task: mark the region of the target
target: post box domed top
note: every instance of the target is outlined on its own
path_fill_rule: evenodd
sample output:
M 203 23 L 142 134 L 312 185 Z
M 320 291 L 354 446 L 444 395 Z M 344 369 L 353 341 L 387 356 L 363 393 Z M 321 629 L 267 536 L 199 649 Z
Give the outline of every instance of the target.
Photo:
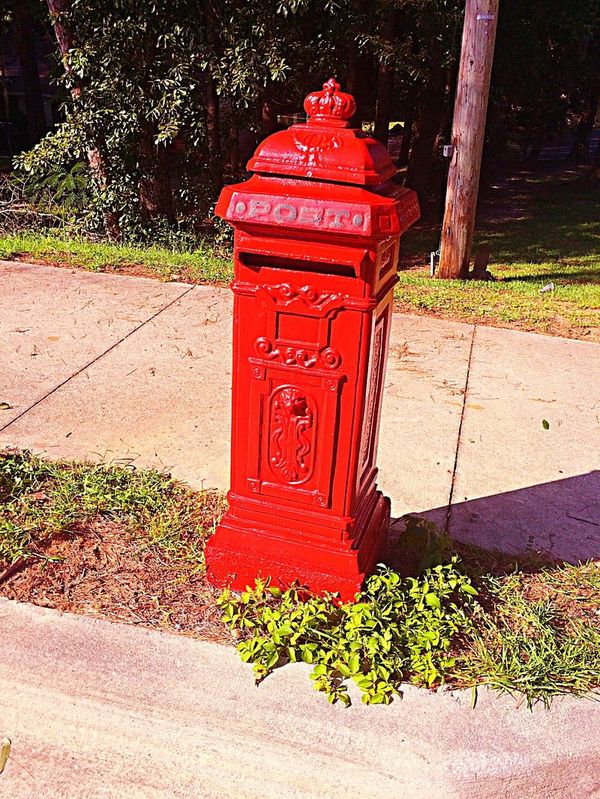
M 349 121 L 356 111 L 356 105 L 353 96 L 340 91 L 340 85 L 332 78 L 323 85 L 322 91 L 309 94 L 304 101 L 304 108 L 308 116 L 306 124 L 296 124 L 285 130 L 274 133 L 261 142 L 248 164 L 249 170 L 264 174 L 305 178 L 366 186 L 378 185 L 392 177 L 397 171 L 386 148 L 379 142 L 358 129 L 350 127 Z

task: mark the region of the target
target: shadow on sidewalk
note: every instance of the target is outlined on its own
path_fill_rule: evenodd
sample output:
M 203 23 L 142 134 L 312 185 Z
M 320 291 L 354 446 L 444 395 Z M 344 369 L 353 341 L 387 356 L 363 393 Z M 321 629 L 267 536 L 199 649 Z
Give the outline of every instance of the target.
M 460 543 L 518 558 L 536 558 L 574 563 L 600 559 L 600 469 L 580 475 L 481 498 L 452 504 L 447 531 L 453 539 Z M 416 514 L 409 514 L 392 520 L 390 529 L 392 539 L 401 535 L 408 515 L 424 518 L 443 528 L 448 515 L 446 507 L 440 507 Z

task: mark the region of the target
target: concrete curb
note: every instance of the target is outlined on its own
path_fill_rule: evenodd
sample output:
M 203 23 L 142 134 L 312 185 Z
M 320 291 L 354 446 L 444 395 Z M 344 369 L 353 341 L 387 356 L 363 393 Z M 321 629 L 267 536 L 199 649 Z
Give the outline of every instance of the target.
M 567 697 L 554 703 L 550 711 L 538 707 L 532 714 L 512 699 L 481 690 L 476 709 L 470 708 L 470 692 L 431 693 L 408 687 L 402 700 L 389 707 L 333 707 L 312 691 L 304 664 L 284 668 L 255 689 L 249 668 L 240 662 L 232 648 L 0 599 L 0 733 L 13 739 L 12 755 L 0 780 L 0 796 L 9 799 L 204 797 L 224 799 L 320 799 L 400 797 L 404 799 L 495 799 L 524 796 L 563 799 L 600 798 L 600 704 Z

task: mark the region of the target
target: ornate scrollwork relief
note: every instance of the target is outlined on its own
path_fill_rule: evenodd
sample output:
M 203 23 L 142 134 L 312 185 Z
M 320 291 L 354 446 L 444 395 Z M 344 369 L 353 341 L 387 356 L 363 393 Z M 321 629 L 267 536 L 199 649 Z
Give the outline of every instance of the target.
M 367 401 L 360 453 L 360 462 L 363 466 L 369 457 L 371 441 L 373 436 L 374 420 L 379 384 L 381 376 L 381 371 L 384 353 L 384 321 L 380 320 L 376 329 L 374 342 Z
M 287 306 L 294 302 L 299 302 L 303 304 L 307 307 L 314 310 L 322 310 L 331 306 L 341 306 L 344 300 L 343 296 L 337 293 L 323 292 L 308 285 L 298 288 L 292 287 L 288 282 L 275 285 L 265 285 L 260 288 L 269 295 L 277 305 Z
M 300 366 L 307 369 L 316 366 L 323 368 L 336 369 L 341 365 L 342 359 L 340 354 L 336 349 L 329 347 L 319 350 L 313 350 L 305 348 L 287 347 L 277 347 L 274 342 L 266 337 L 258 337 L 254 344 L 255 351 L 259 356 L 268 360 L 276 360 L 288 365 Z

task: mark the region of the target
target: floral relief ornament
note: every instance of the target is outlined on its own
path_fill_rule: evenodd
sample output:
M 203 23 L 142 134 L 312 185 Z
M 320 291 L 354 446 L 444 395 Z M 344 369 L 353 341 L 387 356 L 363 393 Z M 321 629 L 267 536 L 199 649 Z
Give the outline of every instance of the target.
M 342 295 L 335 293 L 327 292 L 323 292 L 308 285 L 303 286 L 299 288 L 294 287 L 287 283 L 272 285 L 264 285 L 261 290 L 266 292 L 277 305 L 287 306 L 295 302 L 299 302 L 312 309 L 322 310 L 323 308 L 339 304 L 343 301 Z
M 285 386 L 274 393 L 272 401 L 272 418 L 270 434 L 270 461 L 273 472 L 288 483 L 304 482 L 311 476 L 313 460 L 312 456 L 315 413 L 312 407 L 313 403 L 303 391 L 293 386 Z

